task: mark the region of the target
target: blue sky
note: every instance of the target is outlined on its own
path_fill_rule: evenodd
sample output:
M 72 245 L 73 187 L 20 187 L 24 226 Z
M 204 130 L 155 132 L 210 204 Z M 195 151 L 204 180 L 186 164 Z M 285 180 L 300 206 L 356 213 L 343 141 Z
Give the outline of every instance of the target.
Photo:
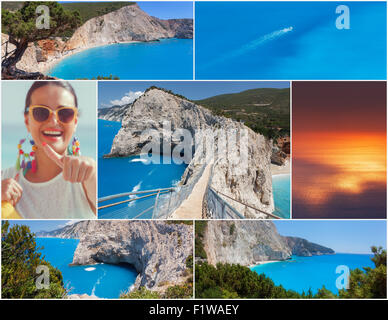
M 16 224 L 29 226 L 31 231 L 33 232 L 44 231 L 50 231 L 63 227 L 67 224 L 73 223 L 75 221 L 73 220 L 30 220 L 20 221 L 12 220 L 14 221 L 10 221 L 10 226 L 12 226 Z
M 190 1 L 183 1 L 179 2 L 167 1 L 158 2 L 150 1 L 144 1 L 142 2 L 137 2 L 140 8 L 147 13 L 152 16 L 162 19 L 185 18 L 193 18 L 193 3 Z
M 300 220 L 286 221 L 274 221 L 279 233 L 284 236 L 297 236 L 318 244 L 329 247 L 339 253 L 371 253 L 370 248 L 372 245 L 386 247 L 386 234 L 387 226 L 385 221 L 373 220 L 355 220 L 351 221 L 337 220 L 330 220 L 304 221 Z
M 235 93 L 254 88 L 289 88 L 289 82 L 283 81 L 284 82 L 244 81 L 237 82 L 237 81 L 230 82 L 214 81 L 210 82 L 206 81 L 179 81 L 152 81 L 126 81 L 114 82 L 107 81 L 103 82 L 99 82 L 99 108 L 104 107 L 111 106 L 113 101 L 119 100 L 126 96 L 132 95 L 127 93 L 142 92 L 153 85 L 167 89 L 193 100 L 202 99 L 216 95 L 228 93 Z

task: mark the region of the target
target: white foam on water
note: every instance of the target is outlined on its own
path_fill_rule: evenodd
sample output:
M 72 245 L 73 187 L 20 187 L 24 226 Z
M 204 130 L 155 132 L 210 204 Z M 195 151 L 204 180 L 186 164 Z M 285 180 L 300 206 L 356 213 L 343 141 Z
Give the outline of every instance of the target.
M 92 271 L 96 270 L 96 268 L 94 267 L 87 267 L 89 268 L 85 268 L 84 270 L 89 272 Z
M 137 159 L 133 159 L 128 162 L 137 162 L 148 163 L 151 161 L 146 159 L 140 158 L 135 158 Z
M 150 171 L 147 175 L 150 176 L 154 173 L 156 169 L 154 169 Z
M 207 69 L 208 67 L 233 58 L 237 57 L 255 49 L 260 46 L 270 41 L 275 40 L 288 33 L 292 31 L 294 27 L 290 26 L 291 27 L 281 29 L 267 34 L 253 40 L 239 48 L 232 51 L 228 52 L 215 60 L 214 60 L 202 66 Z
M 91 296 L 95 296 L 95 291 L 97 287 L 101 282 L 102 279 L 106 276 L 107 272 L 104 270 L 103 276 L 102 274 L 97 280 L 96 283 L 95 283 L 91 293 Z
M 136 186 L 135 185 L 131 191 L 132 192 L 136 192 L 140 190 L 141 186 L 141 185 L 143 181 L 140 181 Z M 130 207 L 132 207 L 135 203 L 135 201 L 130 201 L 132 202 L 129 202 L 127 206 Z M 137 197 L 137 195 L 129 195 L 129 199 L 132 199 Z

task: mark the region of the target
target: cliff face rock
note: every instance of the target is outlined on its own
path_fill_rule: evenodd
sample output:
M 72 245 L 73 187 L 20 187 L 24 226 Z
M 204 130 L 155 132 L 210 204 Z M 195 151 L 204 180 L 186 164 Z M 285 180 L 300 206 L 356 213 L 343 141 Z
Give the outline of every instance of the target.
M 120 106 L 116 105 L 118 106 L 114 106 L 107 108 L 99 108 L 98 111 L 98 118 L 104 120 L 120 122 L 122 121 L 123 115 L 128 107 L 128 105 Z
M 303 256 L 323 255 L 326 254 L 332 254 L 336 253 L 332 249 L 313 243 L 310 242 L 305 239 L 300 238 L 296 237 L 284 237 L 284 239 L 288 246 L 292 249 L 292 255 Z
M 85 233 L 89 228 L 93 228 L 94 222 L 95 221 L 85 220 L 85 221 L 64 226 L 64 227 L 51 231 L 48 232 L 44 231 L 37 232 L 36 235 L 38 237 L 47 237 L 51 238 L 53 237 L 57 238 L 72 239 L 80 239 Z
M 112 264 L 127 263 L 133 265 L 139 274 L 136 279 L 135 287 L 144 286 L 150 290 L 163 291 L 166 285 L 178 284 L 186 281 L 186 259 L 193 254 L 192 240 L 192 226 L 181 224 L 169 224 L 165 222 L 155 221 L 82 221 L 54 232 L 56 237 L 65 238 L 75 237 L 81 239 L 74 254 L 72 265 L 86 265 L 98 263 L 108 263 Z
M 139 8 L 137 4 L 127 6 L 105 15 L 93 18 L 84 23 L 81 27 L 77 29 L 66 45 L 68 50 L 85 47 L 90 47 L 121 42 L 138 41 L 150 41 L 165 38 L 193 38 L 193 19 L 185 19 L 163 20 L 150 16 Z
M 280 236 L 273 222 L 269 221 L 208 221 L 204 238 L 204 246 L 209 263 L 214 265 L 219 262 L 224 263 L 247 265 L 252 265 L 262 261 L 280 261 L 289 259 L 292 255 L 303 256 L 307 256 L 327 254 L 333 254 L 334 250 L 310 242 L 301 238 Z
M 269 221 L 208 221 L 204 239 L 204 247 L 210 264 L 215 264 L 219 262 L 224 263 L 247 265 L 251 265 L 261 261 L 276 260 L 285 260 L 291 257 L 292 252 L 283 239 L 278 233 L 274 224 Z
M 127 107 L 122 119 L 122 127 L 114 139 L 109 157 L 120 157 L 140 154 L 144 147 L 151 146 L 151 142 L 155 140 L 150 129 L 160 135 L 159 146 L 170 145 L 172 150 L 181 142 L 175 131 L 179 129 L 186 129 L 191 133 L 192 141 L 186 139 L 187 150 L 194 150 L 194 156 L 185 159 L 190 161 L 182 177 L 181 184 L 190 183 L 200 172 L 202 167 L 207 163 L 214 162 L 211 177 L 211 187 L 226 195 L 267 212 L 272 212 L 274 208 L 272 189 L 272 178 L 270 170 L 271 144 L 261 135 L 257 134 L 241 123 L 225 118 L 213 115 L 209 110 L 183 98 L 157 88 L 151 88 L 135 101 Z M 247 218 L 262 218 L 267 216 L 242 205 L 225 197 L 225 200 Z M 235 133 L 237 141 L 235 145 L 228 145 L 227 153 L 217 147 L 222 132 Z M 215 137 L 213 141 L 206 140 L 212 133 Z M 246 162 L 240 161 L 241 157 L 246 157 Z M 166 125 L 166 120 L 171 124 L 171 128 Z M 160 153 L 165 151 L 160 147 Z M 213 152 L 209 151 L 213 147 Z

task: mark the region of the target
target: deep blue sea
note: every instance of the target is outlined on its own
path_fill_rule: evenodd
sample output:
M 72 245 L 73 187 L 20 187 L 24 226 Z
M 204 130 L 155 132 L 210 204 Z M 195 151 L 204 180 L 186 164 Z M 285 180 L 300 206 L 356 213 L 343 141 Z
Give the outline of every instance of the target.
M 275 209 L 274 214 L 283 218 L 288 219 L 290 218 L 290 174 L 281 174 L 272 176 L 273 193 L 274 195 Z
M 336 273 L 337 266 L 343 265 L 348 266 L 350 270 L 357 268 L 362 269 L 362 267 L 374 267 L 373 262 L 369 259 L 374 255 L 366 254 L 338 254 L 332 255 L 327 255 L 307 257 L 301 257 L 293 256 L 291 260 L 287 261 L 270 263 L 252 267 L 251 269 L 259 274 L 263 273 L 274 281 L 275 285 L 282 285 L 285 289 L 289 289 L 300 293 L 307 292 L 310 288 L 315 294 L 323 285 L 328 289 L 334 293 L 339 293 L 336 284 L 336 279 L 341 275 Z
M 162 164 L 169 158 L 165 157 L 161 158 L 160 164 L 146 164 L 140 160 L 140 156 L 136 156 L 124 158 L 117 158 L 103 159 L 102 156 L 109 153 L 114 137 L 121 127 L 121 123 L 98 119 L 98 174 L 99 178 L 98 183 L 98 198 L 110 195 L 127 192 L 131 192 L 171 187 L 175 185 L 179 182 L 186 167 L 186 164 L 175 164 L 172 160 L 170 164 Z M 99 218 L 104 219 L 119 219 L 132 218 L 154 204 L 155 197 L 151 197 L 120 205 L 110 208 L 99 210 Z M 152 210 L 139 217 L 148 219 L 152 217 Z M 100 203 L 102 205 L 123 200 L 123 197 L 117 200 Z
M 60 270 L 63 276 L 65 287 L 71 289 L 70 294 L 83 294 L 94 295 L 100 298 L 118 298 L 121 292 L 126 292 L 135 282 L 137 274 L 135 269 L 126 265 L 120 265 L 100 264 L 88 266 L 69 266 L 73 259 L 73 255 L 78 244 L 79 240 L 73 239 L 45 238 L 36 238 L 37 246 L 44 247 L 41 251 L 47 261 Z
M 245 2 L 236 1 L 234 2 L 195 2 L 196 19 L 195 31 L 196 41 L 196 79 L 332 79 L 350 79 L 354 80 L 365 79 L 386 80 L 386 4 L 382 2 Z M 344 4 L 348 6 L 350 14 L 350 29 L 336 29 L 337 16 L 336 7 Z
M 75 54 L 64 59 L 54 66 L 48 73 L 49 75 L 68 80 L 75 79 L 86 78 L 90 79 L 99 76 L 107 76 L 111 75 L 116 76 L 123 80 L 138 79 L 136 80 L 149 79 L 168 80 L 173 79 L 177 80 L 188 79 L 193 79 L 193 41 L 190 39 L 164 39 L 159 41 L 143 43 L 119 44 L 114 44 L 92 48 Z

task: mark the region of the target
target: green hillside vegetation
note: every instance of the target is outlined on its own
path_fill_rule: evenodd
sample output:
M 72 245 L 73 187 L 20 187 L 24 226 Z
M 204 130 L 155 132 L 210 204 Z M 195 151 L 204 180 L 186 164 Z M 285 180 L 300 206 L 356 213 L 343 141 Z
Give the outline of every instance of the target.
M 106 14 L 119 9 L 125 6 L 132 5 L 136 4 L 136 2 L 109 2 L 97 1 L 95 2 L 82 2 L 72 3 L 74 2 L 66 3 L 62 2 L 61 4 L 64 9 L 70 11 L 78 11 L 80 15 L 81 19 L 81 25 L 87 21 L 92 18 Z M 2 2 L 2 10 L 6 9 L 12 11 L 18 10 L 22 8 L 24 2 L 18 1 L 11 1 L 9 2 Z M 65 37 L 71 37 L 75 30 L 74 29 L 64 33 L 62 36 Z M 4 25 L 3 28 L 4 31 Z
M 9 229 L 9 221 L 2 222 L 1 243 L 1 262 L 2 298 L 35 298 L 39 299 L 46 298 L 63 298 L 67 296 L 67 291 L 64 287 L 63 278 L 59 269 L 55 268 L 48 262 L 47 262 L 39 251 L 41 248 L 37 247 L 34 234 L 30 230 L 28 226 L 22 225 L 15 225 Z M 37 267 L 41 265 L 49 267 L 49 288 L 45 289 L 38 289 L 35 282 L 42 273 L 37 273 Z
M 289 88 L 282 89 L 268 88 L 249 89 L 240 93 L 224 94 L 200 100 L 196 100 L 195 102 L 211 110 L 214 114 L 231 118 L 238 121 L 243 121 L 249 127 L 256 132 L 264 135 L 269 138 L 276 138 L 290 135 L 290 92 Z
M 375 268 L 364 268 L 364 272 L 359 269 L 351 270 L 349 281 L 349 289 L 345 290 L 340 290 L 338 295 L 323 287 L 314 294 L 309 290 L 301 294 L 291 290 L 287 290 L 281 286 L 276 286 L 272 280 L 263 274 L 258 274 L 247 267 L 239 265 L 223 264 L 219 263 L 215 267 L 205 262 L 196 263 L 195 269 L 196 285 L 195 284 L 196 298 L 303 298 L 323 298 L 327 299 L 336 298 L 386 298 L 386 251 L 381 248 L 371 247 L 374 254 L 372 260 L 375 264 Z
M 75 10 L 79 11 L 83 23 L 87 21 L 92 18 L 106 14 L 117 10 L 123 7 L 136 4 L 136 2 L 108 2 L 98 1 L 92 3 L 88 2 L 68 3 L 62 3 L 63 7 L 68 10 Z
M 195 256 L 201 259 L 207 259 L 207 255 L 204 249 L 203 242 L 203 240 L 205 232 L 207 225 L 207 221 L 200 221 L 196 220 L 195 223 Z

